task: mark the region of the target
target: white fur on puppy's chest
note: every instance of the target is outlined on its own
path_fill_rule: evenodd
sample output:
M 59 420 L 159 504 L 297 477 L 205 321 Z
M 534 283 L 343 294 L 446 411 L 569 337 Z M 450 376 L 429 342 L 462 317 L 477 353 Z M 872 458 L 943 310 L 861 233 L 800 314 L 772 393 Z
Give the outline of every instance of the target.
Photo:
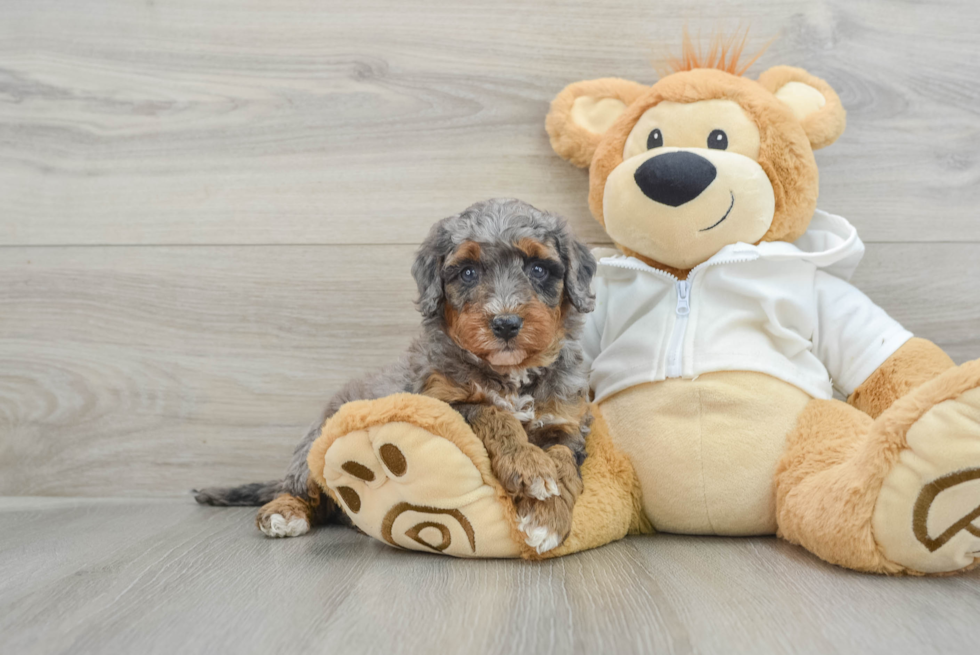
M 521 395 L 516 393 L 512 394 L 500 394 L 492 390 L 485 390 L 484 392 L 493 405 L 501 409 L 510 413 L 522 423 L 530 422 L 535 417 L 535 402 L 533 396 L 525 394 Z

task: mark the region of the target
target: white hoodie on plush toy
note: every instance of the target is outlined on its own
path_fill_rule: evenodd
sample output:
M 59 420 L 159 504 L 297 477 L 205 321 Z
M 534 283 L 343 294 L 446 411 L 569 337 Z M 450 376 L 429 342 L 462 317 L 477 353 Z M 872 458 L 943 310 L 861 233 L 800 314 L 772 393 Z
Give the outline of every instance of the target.
M 590 381 L 597 402 L 635 385 L 673 378 L 693 379 L 702 374 L 723 371 L 752 371 L 767 374 L 791 384 L 814 398 L 830 399 L 834 385 L 846 397 L 913 335 L 847 281 L 863 256 L 864 247 L 854 227 L 841 217 L 817 209 L 806 233 L 794 243 L 766 242 L 756 245 L 738 243 L 726 246 L 682 280 L 633 258 L 608 249 L 594 252 L 600 264 L 595 279 L 596 309 L 588 318 L 583 344 L 592 368 Z

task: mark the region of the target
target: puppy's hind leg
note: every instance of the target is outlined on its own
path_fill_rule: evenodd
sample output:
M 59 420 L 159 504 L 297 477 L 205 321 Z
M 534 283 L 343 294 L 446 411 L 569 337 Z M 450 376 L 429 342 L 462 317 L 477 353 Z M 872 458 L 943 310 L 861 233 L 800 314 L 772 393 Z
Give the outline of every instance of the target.
M 298 495 L 284 493 L 261 507 L 256 517 L 256 526 L 267 536 L 276 538 L 300 536 L 309 532 L 312 526 L 330 523 L 349 523 L 336 503 L 319 488 L 311 479 L 306 494 Z
M 336 522 L 350 524 L 337 504 L 309 477 L 307 457 L 311 444 L 319 433 L 319 423 L 315 423 L 309 430 L 307 434 L 296 448 L 286 476 L 281 485 L 281 493 L 261 507 L 256 517 L 256 526 L 267 536 L 276 538 L 300 536 L 307 533 L 313 526 Z
M 310 531 L 312 520 L 312 508 L 307 500 L 288 494 L 282 494 L 262 507 L 256 517 L 256 525 L 266 536 L 275 538 L 300 536 Z

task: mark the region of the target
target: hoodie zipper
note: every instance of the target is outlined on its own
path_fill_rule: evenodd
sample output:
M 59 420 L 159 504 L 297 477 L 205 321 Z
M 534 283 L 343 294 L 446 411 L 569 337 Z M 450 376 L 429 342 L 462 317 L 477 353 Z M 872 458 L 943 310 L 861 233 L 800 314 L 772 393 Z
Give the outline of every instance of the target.
M 690 270 L 685 280 L 680 280 L 677 276 L 646 265 L 638 261 L 634 262 L 604 258 L 600 260 L 600 264 L 640 271 L 644 271 L 673 281 L 676 295 L 675 312 L 675 320 L 668 347 L 665 369 L 665 378 L 678 378 L 683 376 L 683 348 L 692 305 L 692 292 L 694 278 L 698 272 L 712 266 L 745 262 L 758 259 L 758 255 L 754 253 L 747 256 L 736 257 L 704 262 Z
M 683 350 L 684 338 L 691 308 L 690 297 L 692 286 L 691 276 L 684 280 L 677 280 L 675 284 L 677 299 L 675 307 L 675 320 L 668 349 L 665 374 L 667 378 L 676 378 L 681 377 L 683 370 Z

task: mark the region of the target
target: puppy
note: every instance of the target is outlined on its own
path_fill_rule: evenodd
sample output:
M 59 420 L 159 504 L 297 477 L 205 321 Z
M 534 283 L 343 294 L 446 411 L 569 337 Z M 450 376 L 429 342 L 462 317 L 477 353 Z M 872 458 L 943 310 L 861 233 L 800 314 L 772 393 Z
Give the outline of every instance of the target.
M 380 372 L 352 382 L 330 400 L 324 412 L 297 447 L 285 479 L 233 488 L 210 488 L 195 493 L 197 502 L 210 505 L 261 505 L 256 524 L 268 537 L 298 536 L 321 522 L 348 522 L 339 507 L 308 478 L 307 454 L 324 421 L 348 401 L 379 398 L 401 392 L 424 394 L 445 401 L 461 414 L 486 446 L 493 471 L 514 502 L 527 543 L 542 553 L 561 544 L 570 532 L 572 509 L 583 488 L 579 469 L 585 457 L 585 441 L 590 425 L 587 374 L 578 340 L 584 317 L 595 306 L 590 284 L 597 265 L 585 245 L 573 238 L 564 220 L 517 200 L 491 200 L 477 204 L 434 225 L 418 252 L 412 271 L 419 290 L 418 308 L 423 317 L 421 333 L 400 360 Z

